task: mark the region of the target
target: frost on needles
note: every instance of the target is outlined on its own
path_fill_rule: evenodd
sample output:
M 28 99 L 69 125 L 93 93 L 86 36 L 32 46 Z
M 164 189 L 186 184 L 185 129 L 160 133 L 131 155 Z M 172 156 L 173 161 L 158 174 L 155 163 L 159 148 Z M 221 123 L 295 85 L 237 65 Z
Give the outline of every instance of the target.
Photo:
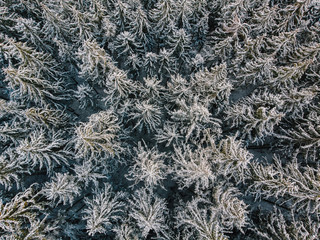
M 319 61 L 320 41 L 320 6 L 317 0 L 39 0 L 0 0 L 0 239 L 115 239 L 119 240 L 162 239 L 194 240 L 259 239 L 318 240 L 320 233 L 320 89 Z

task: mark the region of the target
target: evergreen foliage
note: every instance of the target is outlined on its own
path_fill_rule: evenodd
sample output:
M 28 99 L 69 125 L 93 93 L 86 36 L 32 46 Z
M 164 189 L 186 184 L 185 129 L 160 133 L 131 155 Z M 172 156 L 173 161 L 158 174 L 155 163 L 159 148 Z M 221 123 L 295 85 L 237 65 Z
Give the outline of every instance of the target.
M 320 3 L 316 0 L 42 0 L 0 0 L 0 239 L 113 239 L 124 240 L 175 239 L 179 240 L 206 239 L 215 240 L 238 239 L 285 239 L 296 240 L 319 239 L 320 220 L 320 64 Z

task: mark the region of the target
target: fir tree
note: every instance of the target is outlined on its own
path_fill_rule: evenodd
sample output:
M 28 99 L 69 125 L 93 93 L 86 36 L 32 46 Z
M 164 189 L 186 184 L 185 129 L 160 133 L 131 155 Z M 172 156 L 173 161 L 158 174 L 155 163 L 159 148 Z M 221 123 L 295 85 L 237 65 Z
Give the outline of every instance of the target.
M 84 215 L 83 219 L 87 221 L 86 227 L 89 235 L 93 236 L 97 233 L 105 233 L 112 228 L 112 222 L 116 221 L 116 220 L 120 219 L 120 215 L 124 206 L 124 204 L 120 201 L 122 197 L 121 193 L 114 194 L 110 185 L 106 183 L 103 190 L 96 193 L 96 196 L 92 199 L 86 199 L 86 204 L 88 208 L 84 210 L 85 215 Z
M 120 127 L 117 117 L 111 112 L 105 111 L 101 111 L 101 112 L 91 115 L 88 123 L 83 123 L 77 127 L 76 132 L 75 147 L 78 153 L 82 154 L 83 156 L 87 156 L 92 157 L 96 155 L 113 155 L 118 154 L 121 147 L 119 142 L 117 142 L 118 134 Z

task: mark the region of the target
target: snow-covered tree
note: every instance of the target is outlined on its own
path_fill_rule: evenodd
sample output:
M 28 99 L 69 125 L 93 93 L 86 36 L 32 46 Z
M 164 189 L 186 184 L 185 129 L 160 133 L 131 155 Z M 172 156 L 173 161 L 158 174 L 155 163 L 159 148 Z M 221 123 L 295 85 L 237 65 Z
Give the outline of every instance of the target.
M 134 158 L 134 162 L 133 166 L 129 170 L 127 178 L 132 181 L 136 184 L 142 181 L 146 187 L 154 188 L 159 185 L 163 187 L 162 181 L 166 178 L 166 166 L 164 163 L 164 159 L 165 157 L 163 153 L 159 153 L 159 152 L 156 148 L 149 149 L 145 146 L 141 146 L 143 144 L 139 141 L 138 146 L 135 150 L 136 157 Z
M 120 142 L 118 142 L 118 134 L 120 129 L 120 125 L 117 116 L 111 112 L 106 111 L 102 111 L 91 115 L 89 119 L 89 122 L 83 123 L 77 127 L 76 131 L 75 146 L 77 152 L 84 156 L 89 156 L 89 157 L 105 155 L 109 156 L 110 155 L 112 156 L 118 154 L 120 149 L 121 149 Z
M 158 197 L 151 191 L 145 189 L 141 189 L 136 191 L 132 199 L 129 200 L 131 209 L 129 213 L 130 218 L 134 221 L 140 230 L 142 237 L 146 238 L 151 231 L 155 232 L 157 239 L 166 239 L 168 236 L 168 232 L 167 234 L 168 228 L 166 222 L 167 207 L 165 200 Z
M 124 204 L 121 200 L 123 193 L 114 193 L 110 184 L 105 184 L 104 189 L 96 193 L 93 199 L 86 199 L 85 204 L 86 202 L 87 208 L 83 211 L 85 215 L 84 215 L 83 219 L 87 221 L 86 228 L 88 233 L 92 236 L 98 233 L 105 233 L 111 230 L 113 223 L 119 219 L 121 214 L 123 210 Z

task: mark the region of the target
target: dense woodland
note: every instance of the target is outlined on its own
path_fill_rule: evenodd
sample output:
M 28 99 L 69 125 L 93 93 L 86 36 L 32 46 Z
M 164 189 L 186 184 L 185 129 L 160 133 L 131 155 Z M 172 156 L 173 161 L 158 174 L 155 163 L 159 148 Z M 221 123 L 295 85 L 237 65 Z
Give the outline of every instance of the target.
M 232 239 L 319 240 L 320 231 L 320 2 L 316 0 L 0 0 L 0 240 L 89 239 L 136 240 L 140 239 L 205 240 L 223 240 Z

